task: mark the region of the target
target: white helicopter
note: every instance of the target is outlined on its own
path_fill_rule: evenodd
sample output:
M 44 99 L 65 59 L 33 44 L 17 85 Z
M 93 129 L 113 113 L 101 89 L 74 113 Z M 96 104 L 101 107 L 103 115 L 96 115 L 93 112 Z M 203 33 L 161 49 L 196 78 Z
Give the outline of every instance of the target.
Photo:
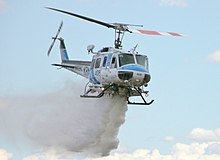
M 117 23 L 108 23 L 70 12 L 54 8 L 46 7 L 48 9 L 60 12 L 66 14 L 104 26 L 115 30 L 115 36 L 114 47 L 106 47 L 96 52 L 92 50 L 96 47 L 93 45 L 89 45 L 87 48 L 88 53 L 94 54 L 92 60 L 93 61 L 81 61 L 69 60 L 63 37 L 58 38 L 60 32 L 63 25 L 62 21 L 55 37 L 52 37 L 53 41 L 48 51 L 48 57 L 52 49 L 56 40 L 58 39 L 60 43 L 61 64 L 53 64 L 51 65 L 62 67 L 86 78 L 90 81 L 86 84 L 84 94 L 79 97 L 87 98 L 99 98 L 106 94 L 111 95 L 120 95 L 126 97 L 128 104 L 144 105 L 148 105 L 152 104 L 154 100 L 147 102 L 143 96 L 148 96 L 149 91 L 145 91 L 143 87 L 147 87 L 150 81 L 151 77 L 149 71 L 148 57 L 135 51 L 137 46 L 130 51 L 126 51 L 122 49 L 122 42 L 125 32 L 134 33 L 153 35 L 178 36 L 185 36 L 185 35 L 172 32 L 160 32 L 145 30 L 130 29 L 128 26 L 135 26 L 142 27 L 142 25 L 136 25 Z M 134 96 L 138 96 L 142 98 L 143 102 L 132 102 L 128 99 Z

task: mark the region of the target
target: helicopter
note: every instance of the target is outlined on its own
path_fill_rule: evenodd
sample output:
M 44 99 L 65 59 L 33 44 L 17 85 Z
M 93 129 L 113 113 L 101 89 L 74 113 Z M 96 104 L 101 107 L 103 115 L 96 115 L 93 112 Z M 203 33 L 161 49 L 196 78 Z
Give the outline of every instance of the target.
M 61 67 L 80 75 L 89 80 L 85 87 L 83 95 L 80 95 L 80 97 L 85 98 L 100 98 L 106 95 L 119 95 L 127 98 L 127 104 L 136 105 L 151 105 L 154 101 L 147 102 L 144 98 L 148 96 L 149 91 L 145 90 L 151 80 L 151 76 L 149 70 L 149 61 L 147 56 L 136 51 L 137 46 L 128 51 L 122 49 L 122 41 L 125 33 L 135 33 L 151 35 L 170 36 L 186 36 L 186 35 L 173 32 L 161 32 L 146 30 L 135 29 L 131 29 L 130 26 L 135 27 L 143 27 L 143 25 L 138 25 L 119 23 L 108 23 L 91 18 L 71 12 L 49 7 L 46 7 L 47 9 L 63 13 L 72 16 L 107 27 L 108 28 L 114 29 L 115 33 L 114 47 L 105 47 L 98 51 L 94 51 L 95 46 L 90 44 L 87 48 L 88 53 L 94 54 L 91 61 L 86 61 L 70 60 L 65 45 L 63 37 L 58 37 L 60 32 L 63 25 L 63 20 L 61 23 L 55 36 L 50 46 L 47 54 L 49 56 L 54 45 L 56 40 L 60 40 L 60 46 L 61 64 L 51 64 L 54 66 Z M 130 102 L 130 97 L 141 97 L 142 102 Z

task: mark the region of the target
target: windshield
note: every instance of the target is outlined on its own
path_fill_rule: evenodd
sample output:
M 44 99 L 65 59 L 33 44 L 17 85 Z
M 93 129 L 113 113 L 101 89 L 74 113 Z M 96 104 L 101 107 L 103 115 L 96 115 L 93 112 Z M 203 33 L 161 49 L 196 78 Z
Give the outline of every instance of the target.
M 147 57 L 142 55 L 136 55 L 137 64 L 141 65 L 145 67 L 147 67 Z
M 129 64 L 134 64 L 135 63 L 134 56 L 132 54 L 128 54 L 122 53 L 124 54 L 119 54 L 119 66 L 121 66 Z

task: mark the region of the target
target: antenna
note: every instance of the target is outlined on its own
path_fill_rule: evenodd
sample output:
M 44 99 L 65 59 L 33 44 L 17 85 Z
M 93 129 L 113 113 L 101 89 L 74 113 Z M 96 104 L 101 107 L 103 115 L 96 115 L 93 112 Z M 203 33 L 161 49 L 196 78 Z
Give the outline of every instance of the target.
M 136 44 L 131 50 L 132 53 L 135 53 L 135 51 L 138 46 L 138 44 Z

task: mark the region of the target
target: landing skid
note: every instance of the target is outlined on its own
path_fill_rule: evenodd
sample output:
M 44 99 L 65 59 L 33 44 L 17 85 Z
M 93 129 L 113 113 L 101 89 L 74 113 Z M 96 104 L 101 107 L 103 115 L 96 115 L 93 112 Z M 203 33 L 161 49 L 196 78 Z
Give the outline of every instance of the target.
M 142 94 L 143 93 L 147 94 L 149 92 L 147 91 L 143 91 L 143 90 L 139 88 L 133 87 L 134 90 L 132 91 L 135 91 L 135 95 L 133 92 L 129 94 L 125 94 L 124 96 L 127 96 L 127 104 L 134 105 L 150 105 L 155 101 L 153 100 L 152 100 L 149 102 L 146 101 Z M 106 92 L 108 92 L 107 90 L 111 89 L 110 90 L 114 87 L 116 86 L 113 84 L 110 85 L 104 89 L 97 95 L 88 95 L 92 92 L 94 91 L 92 89 L 88 89 L 84 94 L 85 95 L 80 95 L 81 98 L 100 98 L 104 96 L 102 95 L 109 94 Z M 140 102 L 132 102 L 128 99 L 133 96 L 140 96 L 142 98 L 143 102 L 139 103 Z M 119 92 L 115 92 L 115 94 L 119 94 Z
M 148 104 L 145 100 L 143 103 L 131 102 L 129 101 L 129 97 L 127 100 L 128 103 L 126 104 L 135 105 L 151 105 L 154 101 L 155 100 L 151 100 Z
M 141 92 L 138 88 L 134 87 L 134 89 L 139 93 L 139 97 L 140 95 L 143 101 L 142 103 L 136 102 L 132 102 L 128 99 L 131 97 L 128 97 L 127 100 L 128 104 L 135 105 L 150 105 L 155 101 L 153 100 L 149 101 L 151 102 L 146 102 L 146 101 L 143 96 L 142 93 L 148 93 L 148 91 L 146 92 Z

